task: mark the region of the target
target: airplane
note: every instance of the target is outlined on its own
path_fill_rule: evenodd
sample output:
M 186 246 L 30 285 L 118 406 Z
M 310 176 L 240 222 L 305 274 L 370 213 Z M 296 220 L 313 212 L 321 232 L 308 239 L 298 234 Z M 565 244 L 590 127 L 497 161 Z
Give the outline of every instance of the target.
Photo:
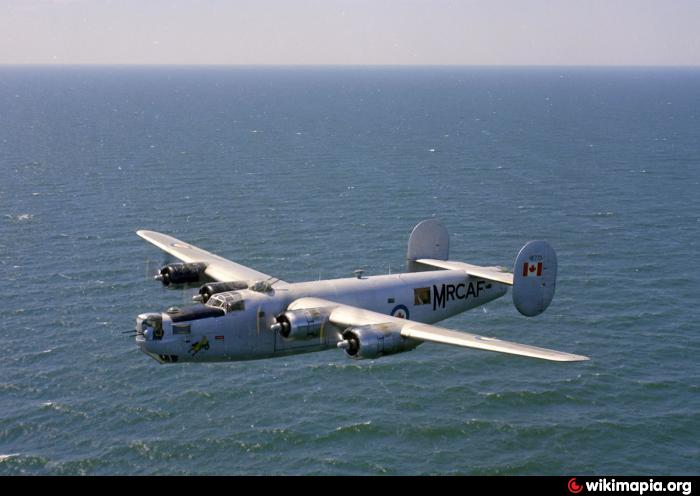
M 407 254 L 407 272 L 387 275 L 367 276 L 359 269 L 349 278 L 290 283 L 228 260 L 167 235 L 141 229 L 135 233 L 181 262 L 165 264 L 155 277 L 167 288 L 199 288 L 193 305 L 169 308 L 164 312 L 139 314 L 136 319 L 135 340 L 142 351 L 161 363 L 240 361 L 273 358 L 338 348 L 351 359 L 372 359 L 413 350 L 425 341 L 555 361 L 584 361 L 587 357 L 438 327 L 433 324 L 501 297 L 512 287 L 512 300 L 519 313 L 529 317 L 540 315 L 549 305 L 555 293 L 557 257 L 552 247 L 545 241 L 530 241 L 518 252 L 512 274 L 502 267 L 479 266 L 449 259 L 449 234 L 444 225 L 434 218 L 417 223 L 409 236 Z

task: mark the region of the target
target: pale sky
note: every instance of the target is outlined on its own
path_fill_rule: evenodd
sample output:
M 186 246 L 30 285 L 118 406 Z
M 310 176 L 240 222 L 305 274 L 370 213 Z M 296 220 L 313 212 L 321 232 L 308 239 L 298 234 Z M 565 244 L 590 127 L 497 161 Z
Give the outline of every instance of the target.
M 0 0 L 0 64 L 366 64 L 569 65 L 700 65 L 700 0 L 227 0 Z

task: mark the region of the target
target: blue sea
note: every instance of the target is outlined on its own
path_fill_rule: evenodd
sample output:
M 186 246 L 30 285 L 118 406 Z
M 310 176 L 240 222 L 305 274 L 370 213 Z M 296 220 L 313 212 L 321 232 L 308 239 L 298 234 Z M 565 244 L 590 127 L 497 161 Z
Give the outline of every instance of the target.
M 700 69 L 660 68 L 297 67 L 4 67 L 0 70 L 0 474 L 697 474 L 700 466 L 700 270 Z M 362 267 L 368 275 L 402 271 L 409 232 L 420 219 L 439 218 L 451 232 L 451 258 L 481 265 L 512 265 L 519 248 L 530 239 L 548 239 L 560 257 L 557 293 L 548 311 L 535 319 L 520 316 L 509 296 L 441 323 L 446 327 L 589 356 L 588 363 L 555 363 L 427 343 L 408 353 L 368 361 L 351 361 L 340 350 L 243 363 L 161 365 L 140 352 L 129 335 L 137 314 L 184 303 L 193 291 L 167 291 L 148 276 L 164 259 L 158 250 L 134 235 L 138 228 L 158 230 L 290 282 L 343 277 Z

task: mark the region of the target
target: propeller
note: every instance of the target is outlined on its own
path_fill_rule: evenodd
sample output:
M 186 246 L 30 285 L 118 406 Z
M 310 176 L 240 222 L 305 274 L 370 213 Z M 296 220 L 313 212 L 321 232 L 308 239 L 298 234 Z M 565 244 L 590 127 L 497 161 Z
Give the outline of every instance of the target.
M 145 260 L 145 266 L 146 278 L 150 280 L 156 280 L 161 281 L 162 277 L 160 271 L 161 268 L 167 265 L 176 261 L 176 259 L 166 253 L 163 253 L 163 257 L 160 262 L 152 258 L 148 257 Z
M 179 262 L 179 260 L 172 256 L 164 252 L 159 262 L 157 259 L 147 257 L 144 262 L 145 268 L 145 276 L 147 280 L 152 281 L 154 280 L 163 282 L 163 274 L 161 274 L 161 268 L 173 263 Z M 185 306 L 191 303 L 191 298 L 188 293 L 187 289 L 183 288 L 181 294 L 182 305 Z
M 354 336 L 349 336 L 348 338 L 338 342 L 336 346 L 337 348 L 345 350 L 350 356 L 355 356 L 359 348 L 359 344 L 357 338 L 353 337 Z

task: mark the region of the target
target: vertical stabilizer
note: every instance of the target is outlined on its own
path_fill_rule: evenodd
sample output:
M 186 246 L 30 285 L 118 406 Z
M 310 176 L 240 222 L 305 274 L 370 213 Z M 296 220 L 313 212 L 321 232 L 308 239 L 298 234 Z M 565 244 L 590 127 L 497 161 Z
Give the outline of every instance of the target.
M 520 313 L 526 316 L 535 316 L 540 314 L 548 307 L 554 296 L 556 282 L 557 264 L 557 257 L 553 248 L 546 241 L 529 241 L 520 251 L 516 259 L 513 274 L 513 287 L 512 294 L 513 302 Z
M 442 223 L 434 219 L 429 219 L 422 221 L 415 226 L 409 238 L 407 254 L 407 268 L 409 272 L 426 270 L 414 261 L 420 259 L 447 260 L 449 255 L 449 233 Z

